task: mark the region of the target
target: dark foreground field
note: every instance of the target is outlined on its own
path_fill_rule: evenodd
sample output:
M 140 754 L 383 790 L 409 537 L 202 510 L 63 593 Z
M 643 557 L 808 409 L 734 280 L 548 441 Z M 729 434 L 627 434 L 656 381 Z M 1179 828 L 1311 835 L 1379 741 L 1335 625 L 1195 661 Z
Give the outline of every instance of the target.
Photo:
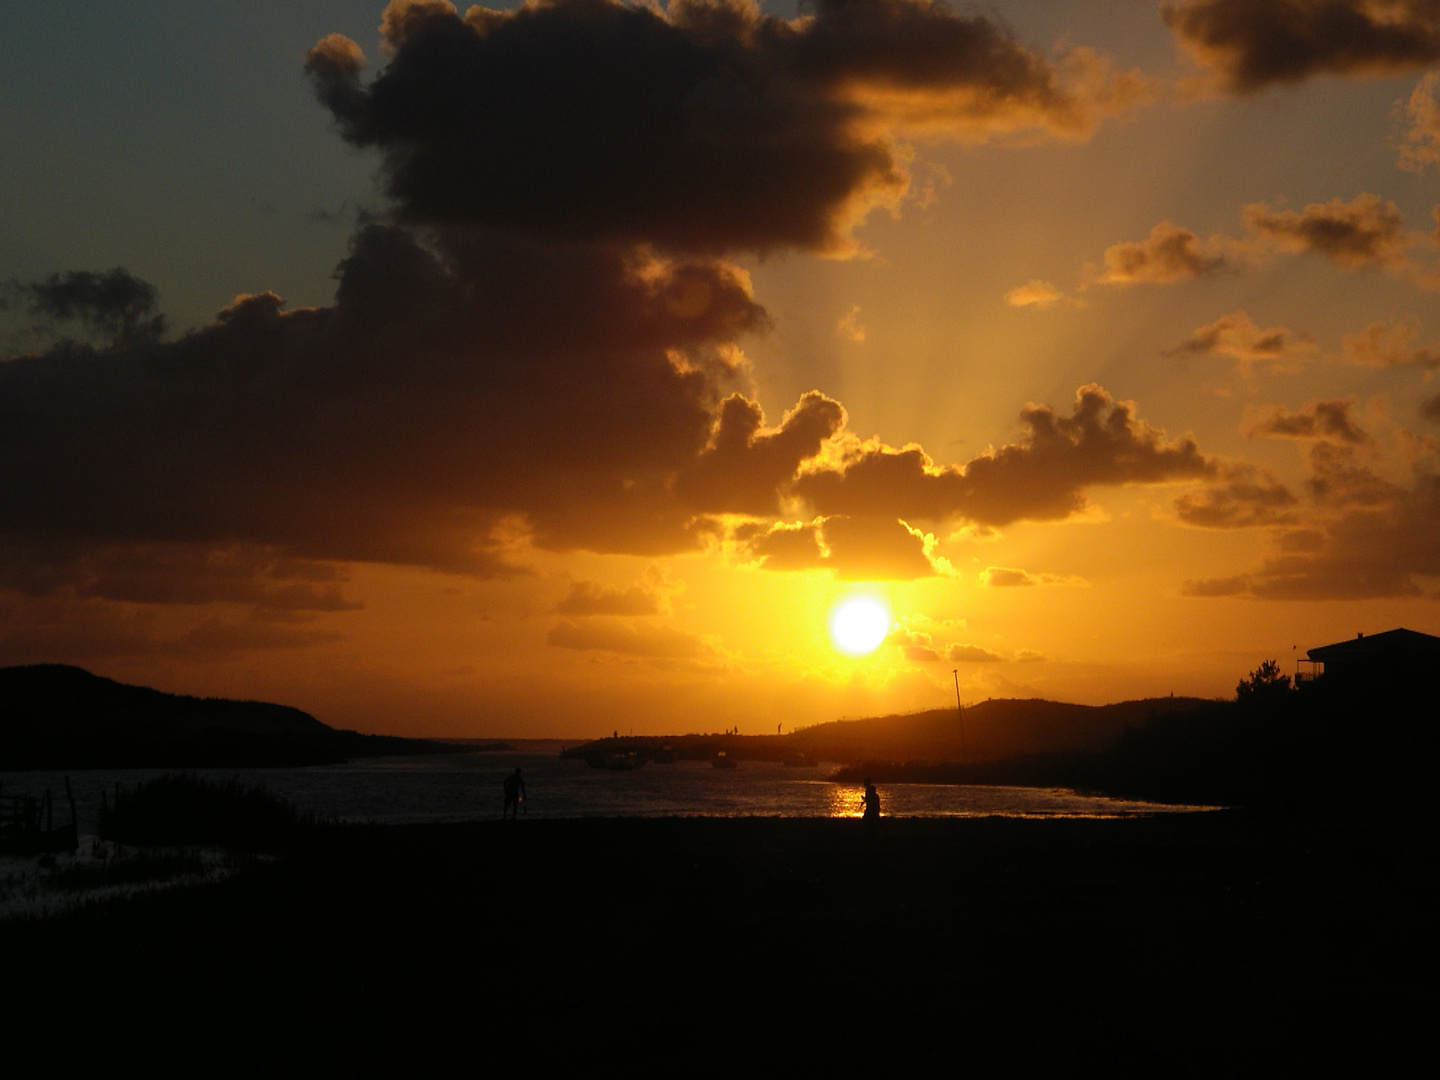
M 394 1063 L 406 1072 L 545 1074 L 559 1062 L 607 1073 L 654 1061 L 681 1073 L 770 1073 L 786 1062 L 911 1063 L 929 1059 L 954 1071 L 1025 1073 L 1036 1062 L 1158 1076 L 1285 1070 L 1322 1062 L 1380 1065 L 1429 1042 L 1433 941 L 1423 889 L 1431 855 L 1419 832 L 1218 814 L 1118 821 L 888 820 L 872 831 L 853 820 L 616 820 L 487 822 L 461 826 L 319 828 L 297 851 L 216 887 L 163 894 L 77 916 L 0 927 L 9 1039 L 46 1045 L 51 1063 L 138 1061 L 161 1073 L 234 1071 L 329 1072 Z

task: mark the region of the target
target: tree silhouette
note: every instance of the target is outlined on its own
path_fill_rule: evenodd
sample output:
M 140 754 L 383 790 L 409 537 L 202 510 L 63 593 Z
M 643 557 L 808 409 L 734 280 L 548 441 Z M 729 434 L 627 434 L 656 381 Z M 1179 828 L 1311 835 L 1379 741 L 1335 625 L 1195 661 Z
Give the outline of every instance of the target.
M 1276 660 L 1266 660 L 1256 669 L 1239 681 L 1236 690 L 1236 700 L 1242 702 L 1246 701 L 1265 700 L 1283 695 L 1291 689 L 1291 678 L 1282 672 Z

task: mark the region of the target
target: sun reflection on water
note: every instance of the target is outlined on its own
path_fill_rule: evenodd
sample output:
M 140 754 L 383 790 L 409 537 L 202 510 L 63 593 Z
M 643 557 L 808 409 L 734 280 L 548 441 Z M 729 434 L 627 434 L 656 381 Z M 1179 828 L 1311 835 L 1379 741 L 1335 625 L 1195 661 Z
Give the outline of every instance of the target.
M 863 813 L 863 802 L 864 790 L 862 786 L 855 785 L 834 784 L 830 786 L 828 805 L 828 816 L 832 818 L 844 818 L 861 817 Z

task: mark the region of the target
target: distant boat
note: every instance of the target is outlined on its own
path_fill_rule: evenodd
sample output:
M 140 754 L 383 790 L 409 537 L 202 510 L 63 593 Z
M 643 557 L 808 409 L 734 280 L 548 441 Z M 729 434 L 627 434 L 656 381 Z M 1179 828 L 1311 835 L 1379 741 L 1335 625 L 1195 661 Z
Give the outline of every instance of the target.
M 726 769 L 732 769 L 737 768 L 738 763 L 735 759 L 728 757 L 726 751 L 720 750 L 712 759 L 712 764 L 715 768 Z
M 604 759 L 604 768 L 615 771 L 634 771 L 645 764 L 645 759 L 632 751 L 627 753 L 615 753 L 606 755 Z
M 802 753 L 797 753 L 787 756 L 783 761 L 784 767 L 796 767 L 811 768 L 815 767 L 816 762 Z

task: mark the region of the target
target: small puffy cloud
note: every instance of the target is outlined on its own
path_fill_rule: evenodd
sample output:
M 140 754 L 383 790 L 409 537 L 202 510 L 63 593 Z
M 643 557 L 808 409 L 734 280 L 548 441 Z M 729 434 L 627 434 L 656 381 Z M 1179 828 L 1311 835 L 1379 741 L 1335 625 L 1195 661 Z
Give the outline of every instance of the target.
M 884 644 L 899 648 L 906 659 L 913 662 L 924 663 L 939 662 L 942 658 L 941 652 L 935 648 L 932 638 L 929 634 L 911 630 L 899 625 L 885 639 Z
M 992 566 L 987 568 L 979 576 L 980 584 L 992 587 L 1013 587 L 1032 586 L 1039 584 L 1037 580 L 1025 570 Z
M 978 575 L 978 581 L 982 586 L 1006 588 L 1011 587 L 1028 587 L 1042 585 L 1066 585 L 1070 586 L 1087 584 L 1084 579 L 1074 576 L 1048 573 L 1032 574 L 1022 569 L 992 566 L 987 568 Z
M 945 652 L 946 659 L 953 663 L 995 663 L 1004 662 L 1008 659 L 1002 654 L 972 644 L 951 644 Z
M 1189 340 L 1166 352 L 1166 356 L 1207 355 L 1223 356 L 1235 360 L 1238 372 L 1248 375 L 1256 365 L 1263 365 L 1270 371 L 1294 370 L 1304 358 L 1314 354 L 1316 347 L 1314 340 L 1307 334 L 1295 334 L 1284 325 L 1261 329 L 1245 311 L 1238 311 L 1220 317 L 1214 322 L 1193 331 Z
M 1440 162 L 1440 72 L 1432 71 L 1424 76 L 1416 85 L 1406 103 L 1404 111 L 1408 124 L 1400 149 L 1399 164 L 1404 168 L 1420 173 L 1430 166 Z
M 1440 288 L 1440 272 L 1411 257 L 1410 249 L 1440 244 L 1440 206 L 1435 209 L 1437 227 L 1433 236 L 1407 231 L 1397 204 L 1364 192 L 1347 202 L 1337 197 L 1326 202 L 1307 204 L 1302 211 L 1276 209 L 1263 202 L 1242 206 L 1242 220 L 1250 236 L 1238 239 L 1216 234 L 1203 243 L 1192 231 L 1164 220 L 1155 226 L 1145 241 L 1118 243 L 1105 250 L 1103 267 L 1092 279 L 1098 283 L 1122 286 L 1140 283 L 1171 283 L 1249 269 L 1270 259 L 1277 251 L 1293 253 L 1313 252 L 1349 270 L 1378 266 L 1423 288 Z
M 1155 225 L 1145 241 L 1117 243 L 1106 249 L 1103 258 L 1104 267 L 1097 280 L 1102 284 L 1125 285 L 1141 283 L 1168 283 L 1213 275 L 1232 268 L 1216 242 L 1204 243 L 1192 232 L 1167 220 Z
M 1027 307 L 1048 308 L 1062 303 L 1068 306 L 1081 306 L 1081 301 L 1069 296 L 1048 281 L 1037 279 L 1032 280 L 1007 292 L 1004 297 L 1007 304 L 1019 308 Z
M 1163 17 L 1183 48 L 1200 64 L 1216 73 L 1228 90 L 1245 95 L 1272 85 L 1298 82 L 1317 75 L 1366 76 L 1391 75 L 1434 64 L 1440 57 L 1440 10 L 1432 0 L 1183 0 L 1162 6 Z
M 1274 408 L 1252 425 L 1248 433 L 1252 437 L 1275 437 L 1301 439 L 1328 439 L 1357 445 L 1370 441 L 1370 435 L 1351 420 L 1351 412 L 1355 405 L 1355 399 L 1346 399 L 1310 402 L 1300 411 L 1292 411 L 1279 407 Z
M 866 330 L 860 319 L 860 305 L 854 305 L 847 314 L 838 321 L 835 332 L 840 336 L 855 343 L 864 343 L 866 336 Z
M 1352 363 L 1365 366 L 1388 367 L 1417 366 L 1433 370 L 1440 369 L 1440 349 L 1417 347 L 1414 343 L 1420 331 L 1418 325 L 1411 323 L 1372 323 L 1361 334 L 1344 336 L 1342 344 L 1345 358 Z
M 1412 242 L 1404 229 L 1403 216 L 1395 204 L 1363 192 L 1347 203 L 1336 197 L 1325 203 L 1307 204 L 1301 212 L 1273 210 L 1263 202 L 1243 207 L 1242 215 L 1246 225 L 1253 233 L 1285 250 L 1297 252 L 1312 251 L 1347 269 L 1376 266 L 1394 269 L 1410 265 L 1405 252 Z

